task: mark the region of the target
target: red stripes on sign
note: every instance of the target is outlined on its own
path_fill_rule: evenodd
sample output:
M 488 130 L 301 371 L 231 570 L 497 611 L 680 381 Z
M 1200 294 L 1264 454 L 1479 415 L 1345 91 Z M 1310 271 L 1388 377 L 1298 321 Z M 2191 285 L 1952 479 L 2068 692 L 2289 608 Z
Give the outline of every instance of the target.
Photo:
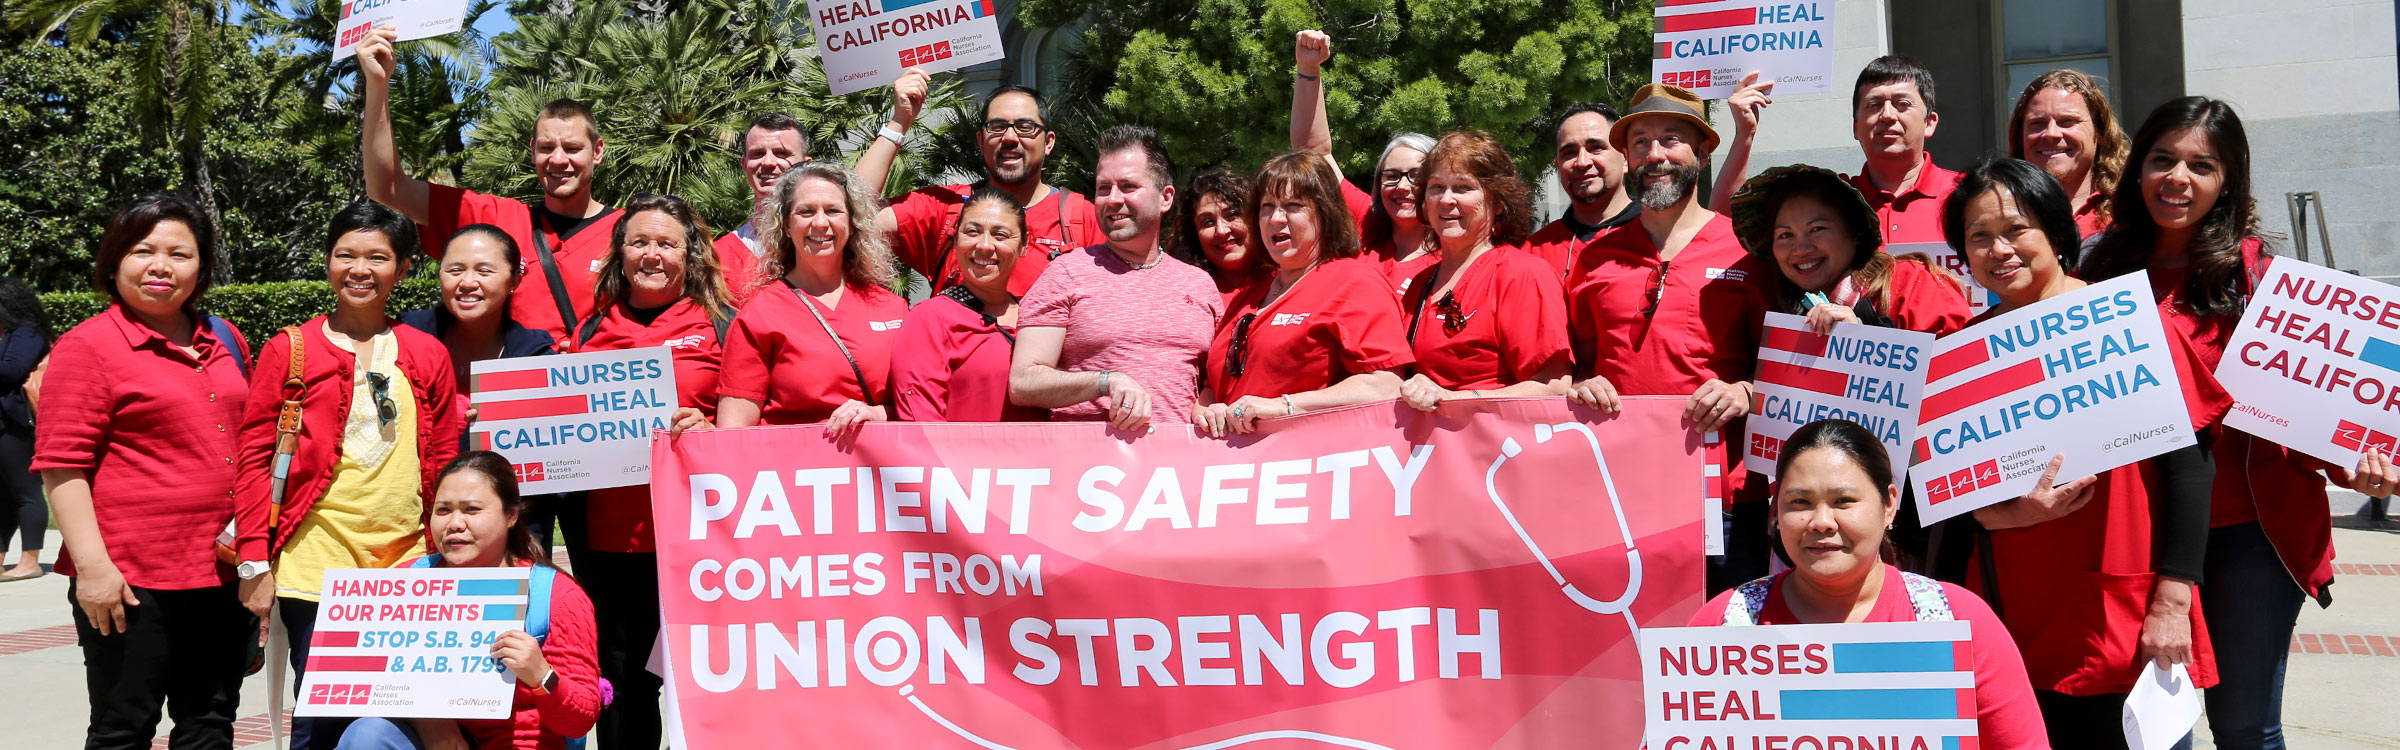
M 484 402 L 477 405 L 479 421 L 498 421 L 588 413 L 588 397 L 580 395 L 563 396 L 507 401 Z
M 2400 656 L 2400 638 L 2375 635 L 2346 635 L 2302 633 L 2295 635 L 2290 652 L 2297 653 L 2373 656 L 2389 657 Z
M 1757 23 L 1758 11 L 1754 7 L 1659 17 L 1656 30 L 1661 33 L 1671 33 L 1750 25 Z
M 1984 402 L 2016 390 L 2037 384 L 2043 380 L 2042 363 L 2038 360 L 2028 360 L 2019 364 L 1988 374 L 1970 382 L 1927 396 L 1924 400 L 1920 423 L 1928 422 Z M 1934 367 L 1939 368 L 1938 356 Z
M 1759 364 L 1758 381 L 1765 383 L 1811 391 L 1839 397 L 1844 394 L 1847 383 L 1847 375 L 1837 371 L 1820 370 L 1769 360 L 1761 360 Z
M 1660 0 L 1655 4 L 1659 7 L 1673 7 L 1703 4 L 1720 1 L 1718 0 Z
M 1762 347 L 1776 350 L 1811 356 L 1823 356 L 1827 349 L 1829 337 L 1804 330 L 1773 327 L 1768 327 Z
M 19 654 L 76 644 L 77 638 L 74 625 L 61 625 L 0 635 L 0 656 Z
M 1982 340 L 1978 339 L 1954 349 L 1938 354 L 1932 359 L 1927 377 L 1927 384 L 1938 382 L 1954 374 L 1981 364 L 1992 359 L 1988 345 Z
M 357 647 L 362 633 L 354 631 L 348 632 L 319 630 L 313 632 L 311 638 L 311 647 Z
M 547 371 L 543 369 L 522 370 L 488 373 L 471 376 L 470 392 L 479 393 L 510 390 L 548 387 Z
M 2396 576 L 2400 576 L 2400 565 L 2382 564 L 2360 564 L 2336 563 L 2334 567 L 2338 575 Z
M 385 658 L 377 656 L 354 656 L 312 655 L 308 658 L 306 668 L 308 672 L 387 672 Z

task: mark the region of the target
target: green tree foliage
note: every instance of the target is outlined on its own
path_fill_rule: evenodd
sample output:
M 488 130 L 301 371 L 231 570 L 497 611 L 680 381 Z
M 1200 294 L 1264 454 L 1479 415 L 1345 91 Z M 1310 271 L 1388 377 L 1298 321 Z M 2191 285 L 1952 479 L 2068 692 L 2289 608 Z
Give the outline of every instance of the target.
M 1621 103 L 1648 75 L 1651 3 L 1614 0 L 1185 0 L 1178 2 L 1124 3 L 1105 0 L 1024 0 L 1019 19 L 1030 25 L 1065 25 L 1088 18 L 1060 101 L 1065 143 L 1089 143 L 1097 130 L 1118 121 L 1155 126 L 1179 162 L 1190 167 L 1219 163 L 1245 168 L 1287 148 L 1294 34 L 1303 29 L 1320 28 L 1333 37 L 1335 57 L 1327 63 L 1323 80 L 1338 158 L 1349 176 L 1364 175 L 1391 132 L 1439 133 L 1458 128 L 1479 128 L 1502 140 L 1530 176 L 1548 165 L 1547 115 L 1578 99 Z
M 231 285 L 211 289 L 200 302 L 201 312 L 222 317 L 234 325 L 255 348 L 283 327 L 299 324 L 334 310 L 335 300 L 331 285 L 320 279 L 315 280 Z M 52 339 L 106 308 L 108 297 L 94 291 L 48 293 L 40 296 L 51 323 Z M 402 312 L 429 308 L 438 303 L 440 291 L 436 280 L 419 278 L 403 280 L 394 290 L 388 308 L 395 316 Z

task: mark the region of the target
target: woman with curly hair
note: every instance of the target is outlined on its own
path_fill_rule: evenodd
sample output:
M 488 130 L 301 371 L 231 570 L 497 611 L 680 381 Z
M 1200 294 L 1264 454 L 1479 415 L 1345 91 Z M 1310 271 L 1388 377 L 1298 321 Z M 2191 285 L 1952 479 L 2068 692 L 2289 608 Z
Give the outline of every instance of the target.
M 819 160 L 788 171 L 776 186 L 774 222 L 763 234 L 772 243 L 763 275 L 770 280 L 737 315 L 727 334 L 716 423 L 721 426 L 826 423 L 831 434 L 851 433 L 867 422 L 891 420 L 890 357 L 908 307 L 904 299 L 889 290 L 895 272 L 892 253 L 882 233 L 874 229 L 876 205 L 863 182 L 839 163 Z
M 2042 74 L 2029 83 L 2017 99 L 2007 133 L 2010 155 L 2040 167 L 2065 187 L 2074 203 L 2074 219 L 2084 236 L 2097 236 L 2110 224 L 2111 196 L 2125 172 L 2129 151 L 2126 136 L 2098 79 L 2075 69 L 2057 69 Z

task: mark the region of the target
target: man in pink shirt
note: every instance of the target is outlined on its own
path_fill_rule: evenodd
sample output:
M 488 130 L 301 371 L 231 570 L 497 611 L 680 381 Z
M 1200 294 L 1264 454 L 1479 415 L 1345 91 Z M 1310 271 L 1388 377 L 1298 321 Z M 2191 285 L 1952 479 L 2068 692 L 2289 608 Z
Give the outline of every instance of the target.
M 1050 409 L 1055 420 L 1106 421 L 1121 430 L 1141 431 L 1153 422 L 1188 424 L 1200 396 L 1200 370 L 1223 310 L 1224 300 L 1207 272 L 1166 255 L 1160 243 L 1175 203 L 1171 163 L 1155 132 L 1145 127 L 1117 126 L 1101 136 L 1094 194 L 1106 242 L 1062 255 L 1051 263 L 1020 301 L 1019 328 L 1009 387 L 1012 403 Z

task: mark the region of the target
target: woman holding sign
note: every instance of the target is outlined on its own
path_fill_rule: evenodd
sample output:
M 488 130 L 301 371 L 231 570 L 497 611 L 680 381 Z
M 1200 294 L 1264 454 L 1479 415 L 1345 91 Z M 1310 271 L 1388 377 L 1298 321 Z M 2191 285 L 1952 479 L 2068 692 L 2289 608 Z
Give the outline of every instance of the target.
M 440 288 L 440 303 L 433 308 L 405 313 L 398 318 L 402 324 L 440 339 L 450 354 L 456 382 L 471 383 L 471 364 L 478 361 L 547 355 L 557 351 L 549 332 L 518 325 L 508 314 L 509 301 L 518 286 L 521 256 L 514 239 L 492 224 L 474 224 L 459 228 L 447 240 L 436 275 Z M 556 494 L 529 497 L 529 512 L 524 521 L 539 539 L 547 540 L 561 500 Z M 460 401 L 472 423 L 475 411 L 463 392 Z M 462 433 L 462 450 L 469 448 Z
M 521 522 L 529 508 L 520 494 L 508 459 L 486 450 L 460 454 L 440 471 L 425 534 L 436 553 L 416 560 L 416 568 L 533 567 L 527 629 L 502 632 L 491 646 L 491 656 L 516 677 L 511 717 L 502 720 L 358 718 L 341 733 L 339 750 L 411 750 L 464 747 L 479 750 L 558 748 L 590 732 L 603 701 L 595 659 L 595 613 L 578 582 L 552 566 L 546 540 L 537 540 Z
M 2212 452 L 2217 466 L 2210 511 L 2203 600 L 2223 682 L 2206 694 L 2211 729 L 2218 746 L 2232 748 L 2280 747 L 2280 707 L 2288 645 L 2305 596 L 2329 605 L 2333 557 L 2327 477 L 2368 496 L 2389 496 L 2400 479 L 2388 458 L 2369 448 L 2350 471 L 2238 431 L 2222 429 L 2213 432 Z M 2240 119 L 2226 102 L 2189 96 L 2157 108 L 2133 137 L 2134 175 L 2118 185 L 2116 203 L 2123 211 L 2084 264 L 2085 276 L 2097 280 L 2146 271 L 2170 336 L 2186 339 L 2206 371 L 2214 372 L 2266 262 L 2251 187 L 2249 148 Z
M 2123 746 L 2118 732 L 2088 732 L 2088 728 L 2118 726 L 2125 697 L 2149 663 L 2188 665 L 2194 684 L 2205 688 L 2217 682 L 2208 631 L 2194 598 L 2207 538 L 2208 486 L 2214 473 L 2204 449 L 2192 444 L 2157 457 L 2061 484 L 2053 484 L 2064 457 L 2054 458 L 2032 495 L 1980 508 L 1973 515 L 1991 533 L 1969 577 L 1996 606 L 2018 642 L 2055 743 L 2064 746 Z M 2067 273 L 2079 245 L 2068 197 L 2053 178 L 2025 161 L 1996 158 L 1969 171 L 1945 205 L 1945 233 L 1980 282 L 2000 299 L 1985 319 L 2080 289 L 2086 284 Z M 2194 426 L 2212 424 L 2230 403 L 2174 336 L 2169 336 Z
M 1244 211 L 1248 227 L 1256 228 L 1257 244 L 1276 271 L 1236 293 L 1214 338 L 1203 374 L 1217 403 L 1195 406 L 1194 423 L 1211 436 L 1252 433 L 1258 420 L 1398 396 L 1401 370 L 1416 361 L 1405 335 L 1405 320 L 1380 268 L 1362 258 L 1354 228 L 1341 202 L 1338 174 L 1316 153 L 1290 152 L 1271 159 L 1259 172 Z
M 596 313 L 577 327 L 577 350 L 587 352 L 667 347 L 673 359 L 678 408 L 674 430 L 706 426 L 715 412 L 724 333 L 734 315 L 729 288 L 718 267 L 709 232 L 685 200 L 643 192 L 624 204 L 625 218 L 612 229 L 611 246 L 595 286 Z M 584 579 L 594 582 L 590 602 L 599 619 L 597 664 L 619 697 L 599 719 L 598 731 L 603 747 L 657 747 L 662 731 L 657 699 L 664 682 L 646 668 L 659 627 L 660 599 L 654 530 L 648 485 L 589 490 L 584 506 L 584 549 L 576 549 L 575 566 Z
M 1008 380 L 1017 326 L 1018 300 L 1006 287 L 1027 242 L 1024 208 L 1010 192 L 989 186 L 975 190 L 962 205 L 953 234 L 952 267 L 960 269 L 959 282 L 908 311 L 892 355 L 891 377 L 896 419 L 903 421 L 1002 422 L 1047 421 L 1048 411 L 1008 402 Z
M 407 274 L 418 245 L 414 222 L 379 204 L 360 200 L 337 214 L 331 223 L 326 260 L 337 303 L 334 311 L 277 334 L 262 349 L 241 426 L 236 545 L 244 604 L 262 617 L 274 603 L 290 636 L 294 676 L 305 672 L 323 574 L 330 569 L 392 567 L 421 554 L 425 544 L 423 524 L 436 471 L 459 452 L 463 423 L 452 364 L 444 343 L 386 316 L 391 291 Z M 271 497 L 280 425 L 286 399 L 296 401 L 299 431 L 282 498 Z M 331 748 L 347 719 L 294 718 L 292 748 Z
M 908 308 L 905 300 L 888 290 L 896 266 L 883 234 L 875 230 L 875 204 L 860 179 L 836 162 L 816 161 L 791 169 L 777 182 L 774 226 L 764 233 L 773 243 L 764 272 L 771 281 L 740 311 L 728 334 L 717 419 L 720 426 L 825 423 L 828 435 L 854 434 L 865 422 L 891 420 L 889 378 L 891 355 Z
M 1981 748 L 2048 748 L 2044 724 L 2017 648 L 2000 619 L 1983 600 L 1964 588 L 1900 571 L 1889 559 L 1893 551 L 1886 536 L 1898 515 L 1900 499 L 1885 446 L 1867 429 L 1845 420 L 1822 420 L 1801 427 L 1790 436 L 1778 460 L 1772 515 L 1779 544 L 1794 566 L 1790 571 L 1754 580 L 1715 597 L 1694 616 L 1691 626 L 1773 625 L 1964 620 L 1971 624 L 1977 742 Z
M 177 747 L 231 747 L 245 657 L 244 641 L 256 639 L 255 619 L 246 615 L 211 542 L 233 515 L 235 434 L 247 393 L 243 372 L 246 343 L 230 325 L 195 311 L 213 276 L 217 239 L 206 213 L 182 198 L 160 194 L 138 198 L 111 218 L 98 246 L 91 283 L 111 304 L 58 339 L 40 393 L 31 469 L 40 473 L 64 544 L 55 570 L 69 578 L 68 596 L 83 660 L 89 705 L 86 748 L 148 748 L 164 708 L 175 722 L 170 742 Z

